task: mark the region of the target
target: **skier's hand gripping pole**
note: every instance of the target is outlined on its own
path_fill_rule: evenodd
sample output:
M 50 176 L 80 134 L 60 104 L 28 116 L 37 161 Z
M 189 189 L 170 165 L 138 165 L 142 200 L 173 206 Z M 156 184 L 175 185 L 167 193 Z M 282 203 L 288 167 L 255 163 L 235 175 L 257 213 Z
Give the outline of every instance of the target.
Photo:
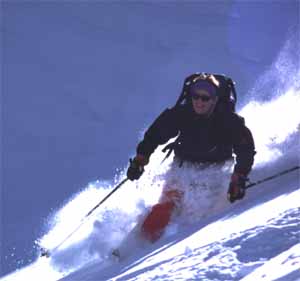
M 130 159 L 130 163 L 129 167 L 127 171 L 127 178 L 132 181 L 134 180 L 138 180 L 142 175 L 144 171 L 144 166 L 148 164 L 148 159 L 144 156 L 140 154 L 137 154 L 134 159 Z
M 250 181 L 248 185 L 245 185 L 245 182 L 249 180 L 246 178 L 244 178 L 244 182 L 240 182 L 241 178 L 232 176 L 230 185 L 228 191 L 228 200 L 232 203 L 237 200 L 242 199 L 245 195 L 245 191 L 250 188 L 252 188 L 252 187 L 271 180 L 284 175 L 300 169 L 300 166 L 295 166 L 291 168 L 278 173 L 255 182 L 251 182 Z

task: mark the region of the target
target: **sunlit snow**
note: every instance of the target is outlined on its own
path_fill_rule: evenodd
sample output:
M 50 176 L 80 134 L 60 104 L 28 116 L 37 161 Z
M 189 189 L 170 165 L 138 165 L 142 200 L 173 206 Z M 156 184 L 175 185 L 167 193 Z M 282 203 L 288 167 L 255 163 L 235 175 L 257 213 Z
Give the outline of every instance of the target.
M 195 167 L 172 168 L 171 157 L 162 164 L 163 154 L 160 147 L 152 157 L 144 176 L 137 182 L 128 182 L 115 194 L 95 211 L 91 216 L 84 220 L 78 231 L 56 251 L 50 259 L 40 257 L 31 265 L 3 279 L 4 280 L 32 280 L 33 276 L 44 276 L 42 280 L 56 280 L 77 269 L 83 269 L 63 280 L 94 280 L 103 270 L 105 278 L 115 280 L 143 280 L 155 278 L 174 280 L 210 278 L 209 280 L 229 280 L 225 278 L 252 280 L 268 275 L 269 280 L 287 274 L 296 274 L 299 267 L 299 255 L 296 240 L 300 238 L 299 225 L 299 183 L 296 174 L 284 177 L 280 187 L 275 182 L 266 184 L 266 191 L 259 190 L 260 198 L 272 193 L 270 186 L 281 190 L 277 197 L 267 199 L 261 205 L 252 189 L 244 201 L 231 205 L 225 199 L 228 176 L 232 167 L 231 161 L 221 167 L 213 166 L 198 173 Z M 277 172 L 277 167 L 288 166 L 295 164 L 292 154 L 281 165 L 282 150 L 286 143 L 291 145 L 290 150 L 295 152 L 299 149 L 297 140 L 299 132 L 300 117 L 298 113 L 300 97 L 299 92 L 291 88 L 285 93 L 268 102 L 263 103 L 251 102 L 240 111 L 255 135 L 257 149 L 256 168 L 252 173 L 252 177 L 265 175 L 264 169 L 271 174 Z M 167 178 L 189 188 L 185 201 L 185 211 L 168 228 L 164 237 L 154 246 L 149 246 L 139 250 L 145 256 L 136 256 L 137 260 L 133 261 L 134 254 L 127 259 L 134 264 L 126 266 L 126 260 L 114 266 L 114 262 L 106 257 L 112 249 L 118 246 L 152 204 L 157 201 L 164 181 Z M 49 230 L 39 242 L 42 247 L 55 248 L 80 222 L 93 206 L 112 190 L 113 186 L 125 176 L 121 173 L 113 183 L 92 182 L 54 214 L 49 223 Z M 260 252 L 268 250 L 270 239 L 274 239 L 287 249 L 281 253 L 274 248 L 274 257 Z M 257 247 L 260 242 L 254 240 L 260 236 L 265 237 L 256 253 L 251 247 Z M 83 265 L 93 263 L 98 264 L 90 270 L 85 270 Z M 274 266 L 282 268 L 277 272 L 269 269 Z M 275 167 L 266 169 L 266 163 Z M 219 191 L 211 196 L 215 187 Z M 295 235 L 293 244 L 292 239 L 288 234 Z
M 300 279 L 300 209 L 299 170 L 250 189 L 244 200 L 231 204 L 225 199 L 233 162 L 227 162 L 223 166 L 213 165 L 207 168 L 191 167 L 185 163 L 181 169 L 172 164 L 172 155 L 162 163 L 164 156 L 160 146 L 151 158 L 144 175 L 139 181 L 125 183 L 118 191 L 86 219 L 87 213 L 113 189 L 125 176 L 125 166 L 112 182 L 95 181 L 90 183 L 49 217 L 48 225 L 45 225 L 45 235 L 37 241 L 40 246 L 54 251 L 50 258 L 39 257 L 30 265 L 1 279 L 7 281 L 41 280 L 50 281 L 61 279 L 67 281 L 126 280 L 273 280 L 286 277 L 295 280 Z M 255 140 L 257 152 L 254 169 L 250 176 L 253 181 L 267 177 L 299 164 L 300 94 L 296 77 L 294 83 L 281 93 L 279 89 L 270 101 L 259 101 L 254 97 L 238 112 L 245 118 L 247 126 L 252 130 Z M 158 200 L 163 186 L 166 180 L 177 183 L 177 188 L 186 190 L 184 201 L 184 210 L 179 216 L 174 218 L 161 239 L 152 245 L 121 244 L 142 219 L 152 205 Z M 111 251 L 120 245 L 127 250 L 124 258 L 119 261 L 113 260 L 110 255 Z M 78 227 L 77 231 L 57 249 L 57 246 Z

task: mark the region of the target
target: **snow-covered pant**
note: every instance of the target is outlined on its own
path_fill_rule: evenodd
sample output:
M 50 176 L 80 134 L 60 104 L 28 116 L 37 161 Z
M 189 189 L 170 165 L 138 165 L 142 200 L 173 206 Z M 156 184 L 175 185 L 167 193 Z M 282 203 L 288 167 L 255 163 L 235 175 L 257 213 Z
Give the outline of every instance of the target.
M 174 189 L 165 188 L 160 198 L 159 203 L 153 206 L 150 212 L 145 219 L 143 223 L 141 228 L 142 236 L 146 239 L 151 242 L 155 242 L 163 233 L 165 228 L 168 224 L 174 211 L 178 211 L 180 207 L 183 196 L 183 192 L 178 190 Z

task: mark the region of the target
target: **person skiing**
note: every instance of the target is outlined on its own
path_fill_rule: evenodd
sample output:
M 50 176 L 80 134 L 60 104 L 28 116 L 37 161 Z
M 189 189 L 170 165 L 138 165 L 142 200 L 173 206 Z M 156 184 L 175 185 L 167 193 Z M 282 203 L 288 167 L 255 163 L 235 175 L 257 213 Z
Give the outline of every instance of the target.
M 185 81 L 185 91 L 183 97 L 184 102 L 162 112 L 145 133 L 142 141 L 138 144 L 135 158 L 131 159 L 127 174 L 128 180 L 138 180 L 142 175 L 151 155 L 159 145 L 164 144 L 172 138 L 178 136 L 175 142 L 168 145 L 164 150 L 174 151 L 174 161 L 180 166 L 185 162 L 196 164 L 207 163 L 222 163 L 233 158 L 233 152 L 236 157 L 233 171 L 228 189 L 228 200 L 232 203 L 243 198 L 245 194 L 245 184 L 254 162 L 255 148 L 252 133 L 245 125 L 244 119 L 232 110 L 221 110 L 219 104 L 221 84 L 216 75 L 202 73 L 189 76 Z M 173 213 L 182 201 L 183 193 L 175 187 L 171 187 L 166 183 L 158 203 L 153 206 L 141 225 L 141 234 L 147 241 L 154 242 L 160 238 L 169 222 Z

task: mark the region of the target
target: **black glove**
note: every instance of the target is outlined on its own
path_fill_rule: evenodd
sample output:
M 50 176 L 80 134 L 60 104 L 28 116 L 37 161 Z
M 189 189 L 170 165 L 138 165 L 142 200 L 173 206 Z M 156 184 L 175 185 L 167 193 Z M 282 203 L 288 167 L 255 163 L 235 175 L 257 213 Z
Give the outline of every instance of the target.
M 245 191 L 246 181 L 248 180 L 247 177 L 242 174 L 238 173 L 233 173 L 231 177 L 231 181 L 229 187 L 227 195 L 228 200 L 232 203 L 237 200 L 242 200 L 245 195 Z
M 148 162 L 148 160 L 142 155 L 138 155 L 133 159 L 134 160 L 130 159 L 130 163 L 129 167 L 127 171 L 127 178 L 130 180 L 137 180 L 140 178 L 144 171 L 144 167 Z

